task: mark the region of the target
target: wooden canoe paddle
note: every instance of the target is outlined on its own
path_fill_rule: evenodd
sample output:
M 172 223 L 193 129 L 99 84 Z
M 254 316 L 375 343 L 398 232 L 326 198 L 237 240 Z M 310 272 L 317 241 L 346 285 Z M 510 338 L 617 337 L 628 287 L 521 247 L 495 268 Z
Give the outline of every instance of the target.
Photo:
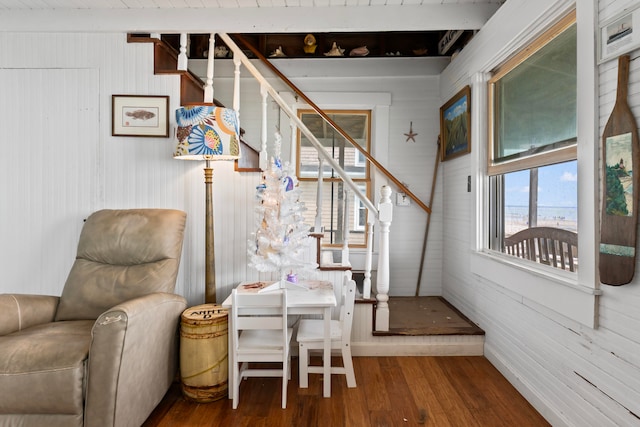
M 602 195 L 599 269 L 601 282 L 610 285 L 623 285 L 631 282 L 634 275 L 636 262 L 636 244 L 638 217 L 638 191 L 640 187 L 640 151 L 636 121 L 627 102 L 630 58 L 628 54 L 619 57 L 618 66 L 618 83 L 615 105 L 604 129 L 602 140 Z

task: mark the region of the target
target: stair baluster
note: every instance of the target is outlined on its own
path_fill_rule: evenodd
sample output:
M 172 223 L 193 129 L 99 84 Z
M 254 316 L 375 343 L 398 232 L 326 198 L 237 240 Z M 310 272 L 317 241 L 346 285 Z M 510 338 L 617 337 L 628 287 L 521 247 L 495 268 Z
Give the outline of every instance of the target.
M 323 176 L 324 178 L 323 169 L 324 163 L 323 159 L 320 155 L 318 158 L 319 166 L 317 185 L 316 200 L 316 212 L 314 228 L 314 233 L 323 233 L 322 226 L 322 218 L 323 196 Z
M 341 257 L 341 262 L 342 266 L 351 266 L 349 255 L 349 233 L 350 229 L 349 224 L 349 208 L 350 192 L 346 187 L 343 192 L 344 202 L 343 225 L 342 229 L 343 237 L 343 241 Z
M 186 71 L 188 68 L 187 45 L 187 33 L 180 33 L 180 42 L 178 59 L 177 68 L 179 70 Z
M 240 70 L 241 62 L 240 58 L 233 57 L 234 67 L 234 82 L 233 99 L 232 104 L 233 102 L 233 109 L 237 111 L 238 119 L 240 116 L 240 76 L 241 72 Z
M 262 113 L 261 136 L 260 166 L 263 171 L 267 169 L 268 160 L 267 145 L 267 98 L 268 92 L 267 88 L 266 83 L 262 83 L 260 87 L 260 91 L 262 98 Z M 234 54 L 235 57 L 235 51 Z
M 372 265 L 373 243 L 373 238 L 375 218 L 374 213 L 368 210 L 367 217 L 367 245 L 365 257 L 365 267 L 362 294 L 363 292 L 363 298 L 368 299 L 371 297 L 371 273 Z
M 214 93 L 213 85 L 214 65 L 215 37 L 215 33 L 210 33 L 209 46 L 207 61 L 207 74 L 206 83 L 204 89 L 204 103 L 213 103 Z

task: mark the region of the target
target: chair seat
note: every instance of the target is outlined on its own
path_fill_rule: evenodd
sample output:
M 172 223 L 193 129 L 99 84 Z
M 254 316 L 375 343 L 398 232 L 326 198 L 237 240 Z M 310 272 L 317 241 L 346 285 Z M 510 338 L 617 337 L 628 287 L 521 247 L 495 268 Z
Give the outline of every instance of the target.
M 32 327 L 0 337 L 0 389 L 13 391 L 4 395 L 0 402 L 0 413 L 51 413 L 82 414 L 84 402 L 84 386 L 83 382 L 91 339 L 91 331 L 95 320 L 79 320 L 54 322 Z
M 313 342 L 317 342 L 321 344 L 324 340 L 324 321 L 320 319 L 302 319 L 299 324 L 297 336 L 297 340 L 307 343 Z M 337 320 L 330 320 L 331 336 L 331 341 L 341 340 L 342 336 L 341 323 Z
M 282 345 L 278 345 L 282 340 L 282 336 L 283 334 L 281 330 L 245 330 L 240 334 L 238 342 L 239 349 L 237 354 L 253 353 L 255 348 L 261 354 L 271 351 L 277 354 L 282 353 Z M 288 327 L 288 334 L 287 339 L 289 343 L 292 337 L 293 329 Z

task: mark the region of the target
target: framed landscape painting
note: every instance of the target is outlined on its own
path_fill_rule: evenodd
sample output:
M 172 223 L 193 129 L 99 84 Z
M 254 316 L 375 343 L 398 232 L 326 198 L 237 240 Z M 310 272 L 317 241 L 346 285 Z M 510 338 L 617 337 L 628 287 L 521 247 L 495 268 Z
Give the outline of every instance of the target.
M 440 108 L 441 148 L 441 160 L 445 161 L 461 155 L 469 153 L 471 148 L 470 131 L 470 86 L 466 86 Z

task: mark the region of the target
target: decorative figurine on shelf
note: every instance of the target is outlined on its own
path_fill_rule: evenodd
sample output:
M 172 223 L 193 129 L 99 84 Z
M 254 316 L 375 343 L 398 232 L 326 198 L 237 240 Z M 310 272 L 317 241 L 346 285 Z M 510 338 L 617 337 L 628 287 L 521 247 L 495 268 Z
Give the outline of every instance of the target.
M 327 56 L 344 56 L 344 53 L 345 49 L 343 49 L 338 46 L 336 42 L 333 42 L 332 48 L 329 52 L 325 52 L 324 55 Z
M 270 55 L 270 57 L 286 57 L 286 53 L 285 55 L 284 53 L 281 46 L 280 46 L 274 50 Z
M 314 54 L 317 46 L 315 37 L 311 34 L 307 34 L 304 39 L 304 44 L 303 48 L 305 53 L 310 54 Z
M 228 56 L 229 52 L 228 48 L 223 45 L 219 45 L 221 46 L 216 46 L 214 49 L 214 57 L 217 58 L 225 58 Z
M 368 55 L 369 51 L 366 46 L 362 46 L 353 49 L 350 51 L 349 56 L 363 57 Z

